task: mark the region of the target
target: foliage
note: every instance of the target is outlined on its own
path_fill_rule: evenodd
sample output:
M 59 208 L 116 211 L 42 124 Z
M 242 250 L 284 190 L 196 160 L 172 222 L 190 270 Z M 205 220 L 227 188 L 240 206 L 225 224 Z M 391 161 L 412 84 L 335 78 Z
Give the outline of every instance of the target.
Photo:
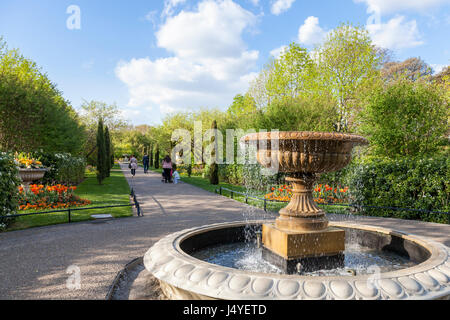
M 18 186 L 20 185 L 20 181 L 18 175 L 18 171 L 14 159 L 12 155 L 4 152 L 0 152 L 0 217 L 3 217 L 16 214 L 18 203 Z M 7 227 L 5 226 L 12 222 L 12 218 L 4 218 L 0 220 L 0 230 Z
M 118 145 L 116 151 L 114 147 L 117 157 L 122 157 L 120 143 L 124 138 L 123 134 L 130 128 L 127 121 L 123 119 L 122 114 L 119 108 L 116 104 L 109 105 L 104 102 L 92 100 L 94 101 L 84 101 L 81 107 L 80 114 L 80 119 L 86 129 L 86 138 L 83 146 L 84 154 L 89 164 L 93 165 L 96 163 L 97 155 L 96 153 L 97 149 L 97 144 L 96 140 L 98 125 L 98 119 L 103 119 L 104 125 L 108 127 L 109 132 L 112 144 Z
M 61 93 L 42 70 L 32 61 L 21 55 L 18 50 L 8 50 L 0 37 L 0 147 L 4 150 L 22 152 L 30 152 L 39 148 L 54 152 L 66 152 L 77 153 L 81 151 L 84 139 L 84 127 L 80 124 L 78 116 L 69 103 L 63 98 Z
M 102 184 L 102 182 L 107 176 L 106 150 L 105 145 L 105 138 L 102 119 L 99 119 L 98 123 L 97 140 L 97 179 L 99 184 Z
M 33 156 L 39 159 L 48 170 L 45 174 L 41 182 L 44 184 L 67 184 L 78 185 L 84 178 L 84 174 L 86 166 L 85 158 L 73 156 L 69 153 L 59 153 L 45 152 L 41 150 L 36 152 L 32 153 Z
M 421 78 L 432 75 L 432 68 L 425 62 L 419 58 L 413 57 L 409 58 L 402 62 L 388 62 L 384 64 L 381 70 L 381 75 L 386 81 L 390 81 L 395 80 L 402 77 L 412 81 L 415 81 Z
M 359 132 L 369 138 L 371 149 L 374 154 L 390 157 L 427 155 L 435 153 L 443 141 L 444 136 L 448 127 L 449 105 L 448 100 L 440 89 L 430 83 L 422 81 L 413 82 L 404 79 L 399 80 L 374 88 L 370 95 L 364 100 L 364 111 L 360 115 L 361 124 Z
M 287 49 L 283 51 L 280 57 L 272 62 L 270 66 L 270 72 L 267 80 L 265 84 L 265 88 L 270 101 L 274 99 L 281 100 L 285 98 L 295 98 L 303 94 L 310 94 L 314 89 L 317 69 L 316 65 L 308 53 L 307 49 L 301 47 L 297 44 L 291 43 Z
M 378 78 L 381 59 L 373 45 L 367 30 L 347 24 L 343 24 L 328 34 L 325 42 L 316 48 L 318 63 L 317 81 L 322 82 L 329 93 L 333 95 L 338 103 L 339 119 L 336 126 L 336 131 L 354 131 L 353 118 L 357 112 L 358 102 L 362 88 L 369 86 Z
M 450 211 L 450 159 L 446 157 L 426 158 L 406 158 L 394 160 L 374 157 L 365 159 L 356 165 L 348 174 L 347 182 L 350 187 L 350 195 L 355 204 L 364 205 L 396 207 L 448 212 Z M 391 216 L 404 219 L 418 219 L 435 222 L 446 223 L 447 219 L 446 215 L 427 213 L 418 213 L 403 211 L 363 208 L 365 214 L 380 216 Z
M 325 95 L 317 97 L 308 97 L 286 98 L 282 100 L 275 100 L 268 106 L 266 110 L 260 112 L 256 118 L 255 128 L 270 130 L 277 129 L 284 131 L 333 131 L 333 127 L 337 120 L 337 111 L 332 99 L 328 96 Z

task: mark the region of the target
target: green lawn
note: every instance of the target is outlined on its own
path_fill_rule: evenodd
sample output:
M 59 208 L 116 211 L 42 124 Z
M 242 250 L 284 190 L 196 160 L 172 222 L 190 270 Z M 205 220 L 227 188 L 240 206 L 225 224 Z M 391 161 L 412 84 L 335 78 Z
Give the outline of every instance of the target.
M 119 166 L 115 165 L 111 171 L 111 176 L 103 181 L 102 185 L 98 185 L 95 172 L 86 172 L 86 179 L 77 187 L 76 194 L 82 198 L 90 200 L 93 203 L 85 208 L 100 206 L 129 204 L 129 200 L 130 188 Z M 8 231 L 17 230 L 40 226 L 64 223 L 68 223 L 68 216 L 67 212 L 60 213 L 42 214 L 30 216 L 19 217 L 9 226 Z M 72 211 L 71 216 L 71 221 L 75 222 L 91 220 L 91 214 L 110 214 L 115 218 L 132 216 L 132 207 L 120 207 L 118 208 L 95 209 L 78 211 Z M 38 212 L 29 210 L 18 213 L 29 213 Z

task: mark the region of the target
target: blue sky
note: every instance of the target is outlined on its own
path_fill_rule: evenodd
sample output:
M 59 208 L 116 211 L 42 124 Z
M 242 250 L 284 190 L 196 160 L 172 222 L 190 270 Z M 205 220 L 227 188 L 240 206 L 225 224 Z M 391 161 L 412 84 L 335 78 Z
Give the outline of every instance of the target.
M 0 5 L 0 35 L 4 36 L 10 48 L 18 48 L 27 57 L 37 62 L 77 110 L 84 100 L 98 100 L 118 104 L 132 124 L 158 124 L 164 115 L 173 111 L 207 107 L 227 108 L 236 94 L 245 92 L 251 80 L 280 48 L 294 41 L 310 48 L 343 21 L 367 27 L 377 45 L 393 50 L 396 59 L 403 60 L 409 57 L 420 57 L 437 70 L 450 63 L 450 0 L 319 0 L 315 1 L 297 0 L 160 0 L 101 1 L 83 0 L 1 0 Z M 68 9 L 72 4 L 79 9 L 80 14 Z

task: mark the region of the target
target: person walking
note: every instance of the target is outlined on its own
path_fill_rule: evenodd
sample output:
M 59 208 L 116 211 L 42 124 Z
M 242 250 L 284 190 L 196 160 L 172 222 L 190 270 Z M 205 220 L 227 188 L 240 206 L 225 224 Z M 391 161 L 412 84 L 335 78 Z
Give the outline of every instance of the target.
M 145 154 L 143 158 L 143 163 L 144 171 L 145 175 L 148 171 L 149 167 L 149 155 L 147 154 Z
M 162 167 L 164 172 L 164 180 L 166 184 L 168 182 L 171 183 L 171 176 L 172 164 L 171 159 L 168 155 L 163 159 L 162 163 Z
M 134 177 L 136 173 L 136 169 L 138 168 L 138 163 L 136 158 L 133 154 L 132 157 L 130 159 L 131 173 L 133 177 Z

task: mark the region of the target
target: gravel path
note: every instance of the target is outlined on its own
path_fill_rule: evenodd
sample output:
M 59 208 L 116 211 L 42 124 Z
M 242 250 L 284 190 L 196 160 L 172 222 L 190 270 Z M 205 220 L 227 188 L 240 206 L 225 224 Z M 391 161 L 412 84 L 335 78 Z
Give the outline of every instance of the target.
M 176 185 L 162 183 L 160 174 L 152 173 L 144 174 L 140 168 L 135 178 L 131 178 L 127 166 L 122 166 L 129 183 L 133 186 L 144 213 L 144 217 L 134 217 L 110 220 L 105 222 L 84 222 L 36 228 L 0 234 L 0 299 L 104 299 L 115 276 L 127 263 L 138 257 L 142 257 L 152 244 L 165 235 L 187 228 L 213 223 L 251 219 L 273 218 L 274 216 L 236 201 L 214 194 L 184 183 Z M 450 226 L 412 221 L 363 217 L 352 218 L 356 222 L 387 227 L 426 236 L 450 246 Z M 80 271 L 80 288 L 68 288 L 67 283 L 76 275 L 66 272 L 71 270 Z M 331 215 L 330 220 L 347 219 L 347 217 Z

